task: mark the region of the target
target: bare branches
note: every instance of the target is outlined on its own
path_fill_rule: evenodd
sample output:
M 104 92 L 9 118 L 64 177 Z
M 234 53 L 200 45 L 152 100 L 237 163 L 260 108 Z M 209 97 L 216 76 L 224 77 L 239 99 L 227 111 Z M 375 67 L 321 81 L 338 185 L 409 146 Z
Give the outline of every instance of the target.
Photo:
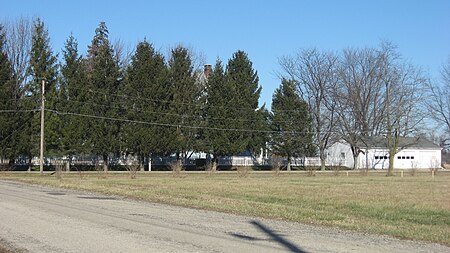
M 32 28 L 32 20 L 22 17 L 13 21 L 7 22 L 5 26 L 6 28 L 6 48 L 9 59 L 13 68 L 16 87 L 22 88 L 25 84 L 27 76 L 27 71 L 29 63 L 30 53 L 31 48 Z
M 298 81 L 298 91 L 309 105 L 314 130 L 316 133 L 315 140 L 322 162 L 325 158 L 325 151 L 331 138 L 338 138 L 346 140 L 352 147 L 355 163 L 359 153 L 357 144 L 361 136 L 371 136 L 386 135 L 393 158 L 397 151 L 399 138 L 413 134 L 417 131 L 424 117 L 422 106 L 424 86 L 428 82 L 423 73 L 420 69 L 408 64 L 402 59 L 395 46 L 388 42 L 382 42 L 379 48 L 351 49 L 344 50 L 340 56 L 333 53 L 321 52 L 315 49 L 302 50 L 294 56 L 281 58 L 279 62 L 287 77 Z M 340 136 L 337 135 L 336 131 L 340 129 Z
M 339 79 L 339 87 L 336 91 L 335 97 L 341 106 L 341 110 L 339 110 L 340 117 L 343 127 L 348 126 L 343 130 L 346 132 L 352 132 L 356 134 L 365 136 L 372 135 L 379 135 L 382 130 L 382 126 L 384 114 L 383 108 L 379 108 L 383 104 L 385 99 L 384 92 L 384 86 L 380 70 L 380 61 L 379 56 L 375 49 L 365 48 L 367 49 L 348 49 L 344 50 L 338 73 Z M 350 119 L 354 119 L 354 123 L 346 122 Z
M 420 69 L 413 66 L 402 61 L 399 55 L 396 51 L 396 48 L 389 44 L 383 42 L 381 51 L 382 67 L 382 80 L 386 86 L 386 102 L 384 107 L 386 112 L 385 120 L 387 141 L 389 152 L 389 162 L 388 175 L 392 175 L 395 155 L 399 150 L 399 146 L 400 138 L 411 134 L 417 131 L 418 126 L 424 117 L 423 115 L 421 104 L 423 93 L 423 89 L 427 82 L 427 80 Z
M 321 169 L 325 170 L 325 150 L 328 146 L 328 144 L 334 130 L 336 122 L 336 100 L 331 96 L 332 92 L 337 86 L 337 79 L 336 70 L 338 57 L 335 54 L 326 52 L 322 53 L 315 49 L 303 50 L 293 57 L 287 57 L 280 58 L 279 62 L 281 66 L 290 79 L 296 80 L 298 83 L 297 87 L 299 92 L 303 98 L 309 105 L 313 127 L 315 134 L 315 143 L 318 147 L 319 155 L 321 159 Z
M 112 45 L 114 53 L 114 58 L 118 65 L 120 69 L 124 71 L 130 64 L 131 62 L 132 56 L 134 53 L 132 47 L 128 45 L 126 45 L 124 41 L 120 39 L 116 39 Z
M 430 100 L 428 104 L 429 111 L 433 120 L 435 120 L 438 124 L 442 124 L 445 126 L 447 134 L 450 135 L 450 55 L 447 61 L 442 67 L 441 72 L 441 76 L 442 82 L 439 84 L 431 84 L 428 86 L 429 92 Z

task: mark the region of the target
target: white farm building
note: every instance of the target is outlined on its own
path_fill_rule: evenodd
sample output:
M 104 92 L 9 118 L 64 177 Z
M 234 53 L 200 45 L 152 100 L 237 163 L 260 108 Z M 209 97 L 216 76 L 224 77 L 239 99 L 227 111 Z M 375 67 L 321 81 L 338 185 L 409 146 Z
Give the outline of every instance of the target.
M 442 148 L 430 141 L 422 137 L 405 137 L 400 139 L 398 149 L 394 159 L 394 169 L 420 169 L 441 168 L 441 154 Z M 357 158 L 358 168 L 379 169 L 387 169 L 389 165 L 389 155 L 387 141 L 386 137 L 363 137 L 358 143 L 359 154 Z M 343 141 L 335 143 L 328 148 L 326 152 L 326 165 L 342 166 L 353 168 L 354 161 L 350 145 Z

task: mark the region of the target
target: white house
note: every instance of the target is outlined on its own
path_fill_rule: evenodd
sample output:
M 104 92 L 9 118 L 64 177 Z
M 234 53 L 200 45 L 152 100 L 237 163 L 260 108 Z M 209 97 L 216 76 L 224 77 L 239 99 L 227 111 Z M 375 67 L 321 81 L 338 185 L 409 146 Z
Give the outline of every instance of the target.
M 352 151 L 350 145 L 346 142 L 342 140 L 332 144 L 329 148 L 327 148 L 325 153 L 326 157 L 325 162 L 326 166 L 338 166 L 342 167 L 353 168 L 354 161 Z
M 394 159 L 394 169 L 421 169 L 440 168 L 441 164 L 441 152 L 442 148 L 430 141 L 422 137 L 404 137 L 399 140 L 399 147 Z M 357 160 L 358 168 L 379 169 L 387 169 L 389 165 L 389 155 L 387 143 L 387 137 L 363 137 L 357 145 L 360 151 Z M 354 163 L 350 145 L 343 141 L 335 143 L 327 149 L 326 165 L 339 165 L 352 168 Z

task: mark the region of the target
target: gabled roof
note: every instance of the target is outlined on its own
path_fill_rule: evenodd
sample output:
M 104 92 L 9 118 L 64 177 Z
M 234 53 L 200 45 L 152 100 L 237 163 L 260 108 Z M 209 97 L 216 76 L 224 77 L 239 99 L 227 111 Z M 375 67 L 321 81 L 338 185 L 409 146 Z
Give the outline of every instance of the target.
M 441 150 L 441 147 L 423 137 L 400 137 L 399 142 L 399 148 L 406 149 L 406 148 L 423 149 L 437 149 Z M 370 136 L 372 137 L 364 136 L 366 137 L 361 137 L 357 145 L 360 148 L 388 148 L 387 142 L 387 138 L 383 136 Z

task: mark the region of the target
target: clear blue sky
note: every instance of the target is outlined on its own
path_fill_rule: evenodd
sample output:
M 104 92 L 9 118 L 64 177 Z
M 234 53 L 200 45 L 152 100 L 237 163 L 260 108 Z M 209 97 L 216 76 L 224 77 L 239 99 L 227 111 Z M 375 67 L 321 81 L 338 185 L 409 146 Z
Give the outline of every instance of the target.
M 71 31 L 78 40 L 80 52 L 85 52 L 100 21 L 105 21 L 109 29 L 111 40 L 120 39 L 133 48 L 140 41 L 146 38 L 164 53 L 171 47 L 180 43 L 206 55 L 208 63 L 214 64 L 218 56 L 225 64 L 235 51 L 240 50 L 246 51 L 258 72 L 263 90 L 260 102 L 270 104 L 273 91 L 280 83 L 275 73 L 279 70 L 278 57 L 293 54 L 300 49 L 315 47 L 322 50 L 339 51 L 348 47 L 375 47 L 383 40 L 389 40 L 398 46 L 401 54 L 412 63 L 422 67 L 433 78 L 438 79 L 440 67 L 450 55 L 450 0 L 317 0 L 238 0 L 218 1 L 182 0 L 148 1 L 78 0 L 74 1 L 56 0 L 3 0 L 0 6 L 0 22 L 14 19 L 18 17 L 41 17 L 48 28 L 54 52 L 60 52 Z

